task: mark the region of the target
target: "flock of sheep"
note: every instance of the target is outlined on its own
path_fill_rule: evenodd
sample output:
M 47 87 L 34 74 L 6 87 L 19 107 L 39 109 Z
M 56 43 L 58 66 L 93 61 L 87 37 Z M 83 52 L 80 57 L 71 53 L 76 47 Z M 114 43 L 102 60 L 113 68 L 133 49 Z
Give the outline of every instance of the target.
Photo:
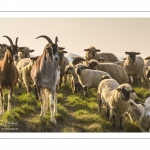
M 85 58 L 79 57 L 80 56 L 73 57 L 73 61 L 70 63 L 64 55 L 68 51 L 64 51 L 65 47 L 59 47 L 57 43 L 59 42 L 57 36 L 54 43 L 47 35 L 41 35 L 35 39 L 42 38 L 47 40 L 48 44 L 46 44 L 41 55 L 34 57 L 30 57 L 30 53 L 34 51 L 29 49 L 28 47 L 18 47 L 18 37 L 14 45 L 11 38 L 7 36 L 2 36 L 9 39 L 10 45 L 0 44 L 0 115 L 4 115 L 4 103 L 5 101 L 3 92 L 4 88 L 9 90 L 8 99 L 7 111 L 11 111 L 11 100 L 13 91 L 15 86 L 18 85 L 18 95 L 21 94 L 20 90 L 21 86 L 25 86 L 27 93 L 31 92 L 31 85 L 34 85 L 36 98 L 40 100 L 41 104 L 41 111 L 40 115 L 41 117 L 45 116 L 48 110 L 48 100 L 50 100 L 50 104 L 51 122 L 56 125 L 57 123 L 55 116 L 57 113 L 57 94 L 61 88 L 62 80 L 66 84 L 66 80 L 70 80 L 73 93 L 83 90 L 84 96 L 88 97 L 88 88 L 96 88 L 97 92 L 97 98 L 98 112 L 101 113 L 102 107 L 105 106 L 106 110 L 107 117 L 111 123 L 113 128 L 116 128 L 116 121 L 119 120 L 119 131 L 123 131 L 122 121 L 126 114 L 128 114 L 131 120 L 138 120 L 140 125 L 141 131 L 148 132 L 150 127 L 150 97 L 147 98 L 144 103 L 136 104 L 134 100 L 137 98 L 136 93 L 131 86 L 141 86 L 142 79 L 148 87 L 150 92 L 150 57 L 146 57 L 144 61 L 140 56 L 135 56 L 141 54 L 136 52 L 124 52 L 128 56 L 123 61 L 119 61 L 115 55 L 111 53 L 104 53 L 92 46 L 84 50 L 85 52 Z

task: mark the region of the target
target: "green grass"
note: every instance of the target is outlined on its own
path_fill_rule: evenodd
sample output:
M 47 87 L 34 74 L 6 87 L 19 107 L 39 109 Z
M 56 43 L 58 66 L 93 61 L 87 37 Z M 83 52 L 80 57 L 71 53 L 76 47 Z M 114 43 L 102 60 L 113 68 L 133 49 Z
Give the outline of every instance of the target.
M 7 100 L 5 100 L 5 111 L 4 115 L 0 117 L 0 123 L 7 122 L 18 122 L 18 132 L 116 132 L 111 126 L 110 122 L 106 118 L 105 108 L 103 108 L 101 115 L 97 113 L 98 108 L 96 100 L 96 89 L 89 89 L 89 97 L 84 97 L 83 91 L 79 92 L 80 93 L 73 94 L 71 88 L 67 85 L 63 85 L 57 96 L 58 102 L 57 109 L 58 107 L 58 113 L 59 114 L 55 115 L 57 121 L 57 125 L 52 124 L 50 120 L 51 116 L 50 115 L 50 109 L 45 117 L 39 117 L 40 113 L 41 106 L 40 101 L 36 99 L 33 93 L 26 94 L 24 88 L 20 91 L 23 93 L 19 96 L 16 95 L 16 91 L 13 95 L 12 102 L 12 108 L 10 112 L 6 112 L 7 104 Z M 131 123 L 128 117 L 126 117 L 123 124 L 124 132 L 140 132 L 139 123 L 135 121 L 135 122 Z M 145 100 L 150 94 L 148 90 L 144 86 L 139 88 L 133 87 L 136 92 L 138 97 L 135 101 L 138 103 Z M 5 99 L 7 99 L 7 93 L 9 92 L 5 91 Z M 4 127 L 1 123 L 0 127 Z M 9 131 L 14 132 L 16 131 Z M 17 91 L 17 89 L 14 90 Z M 6 131 L 4 132 L 10 132 Z

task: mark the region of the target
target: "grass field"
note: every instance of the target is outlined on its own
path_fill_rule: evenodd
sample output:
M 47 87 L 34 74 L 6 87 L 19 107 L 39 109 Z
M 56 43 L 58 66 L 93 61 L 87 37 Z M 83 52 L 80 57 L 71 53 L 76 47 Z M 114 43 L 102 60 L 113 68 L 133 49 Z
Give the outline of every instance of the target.
M 104 107 L 101 115 L 97 113 L 98 108 L 96 100 L 96 89 L 89 89 L 89 97 L 85 98 L 82 91 L 76 94 L 72 94 L 71 88 L 67 85 L 63 85 L 61 90 L 59 91 L 58 98 L 58 113 L 56 116 L 57 126 L 53 125 L 50 121 L 50 112 L 48 112 L 46 116 L 42 118 L 39 117 L 40 111 L 40 102 L 35 97 L 33 93 L 26 94 L 24 89 L 22 89 L 22 95 L 18 96 L 13 94 L 12 106 L 12 110 L 9 112 L 5 112 L 5 114 L 0 117 L 0 132 L 117 132 L 113 130 L 108 120 L 106 118 L 105 109 Z M 132 124 L 127 116 L 123 124 L 124 132 L 140 132 L 139 123 L 134 121 Z M 135 101 L 138 103 L 140 101 L 144 101 L 150 94 L 146 88 L 143 86 L 140 88 L 134 87 L 138 97 Z M 5 91 L 5 98 L 7 99 L 7 91 Z M 7 100 L 5 102 L 5 111 L 7 106 Z M 16 91 L 13 92 L 16 93 Z

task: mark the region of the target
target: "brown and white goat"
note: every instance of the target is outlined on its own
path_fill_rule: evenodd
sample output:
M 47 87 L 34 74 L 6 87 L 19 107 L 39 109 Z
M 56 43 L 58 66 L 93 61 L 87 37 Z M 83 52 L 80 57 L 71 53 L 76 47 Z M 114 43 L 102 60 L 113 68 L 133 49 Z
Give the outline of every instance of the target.
M 60 71 L 58 63 L 59 59 L 58 54 L 58 50 L 59 48 L 57 44 L 57 42 L 58 40 L 56 36 L 55 42 L 54 44 L 50 38 L 44 35 L 37 37 L 36 39 L 41 37 L 46 39 L 48 42 L 43 51 L 43 53 L 34 63 L 31 69 L 31 76 L 34 82 L 34 84 L 37 88 L 38 96 L 41 103 L 41 110 L 40 117 L 45 116 L 48 110 L 48 96 L 50 100 L 51 121 L 52 123 L 57 124 L 54 114 L 57 114 L 57 92 L 58 82 L 60 74 Z M 48 93 L 50 90 L 50 96 L 49 93 Z
M 11 101 L 13 90 L 17 82 L 18 78 L 18 72 L 16 66 L 14 64 L 14 60 L 15 62 L 18 58 L 18 48 L 17 44 L 18 38 L 17 36 L 15 46 L 13 43 L 11 39 L 7 36 L 2 36 L 5 37 L 9 40 L 10 44 L 10 46 L 7 46 L 7 50 L 6 51 L 3 59 L 1 60 L 0 61 L 0 115 L 3 115 L 4 113 L 4 100 L 5 102 L 3 91 L 5 89 L 9 89 L 8 100 L 7 111 L 10 111 L 11 107 Z

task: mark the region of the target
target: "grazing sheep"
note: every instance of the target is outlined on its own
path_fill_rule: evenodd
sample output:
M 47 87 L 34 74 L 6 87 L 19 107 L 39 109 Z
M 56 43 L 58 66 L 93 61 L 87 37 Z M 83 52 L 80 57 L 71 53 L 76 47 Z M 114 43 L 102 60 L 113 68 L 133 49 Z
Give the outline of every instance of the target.
M 99 84 L 99 82 L 100 82 L 103 75 L 106 75 L 110 77 L 111 79 L 111 76 L 107 73 L 103 71 L 95 70 L 88 69 L 88 67 L 82 64 L 78 64 L 74 67 L 76 68 L 75 71 L 78 77 L 79 81 L 83 88 L 84 94 L 87 98 L 88 94 L 88 88 L 97 88 Z
M 116 81 L 120 84 L 124 83 L 128 83 L 129 81 L 128 82 L 128 77 L 126 72 L 124 68 L 113 63 L 100 63 L 96 60 L 93 59 L 89 61 L 88 64 L 89 69 L 96 70 L 96 69 L 102 71 L 107 72 L 113 79 L 118 80 Z
M 2 36 L 5 37 L 9 40 L 10 44 L 10 46 L 7 46 L 7 50 L 6 51 L 3 59 L 1 60 L 0 61 L 0 94 L 0 115 L 3 115 L 4 113 L 4 101 L 5 101 L 3 92 L 5 88 L 9 90 L 8 98 L 7 111 L 10 111 L 11 109 L 11 103 L 13 91 L 18 79 L 19 73 L 18 75 L 18 71 L 15 65 L 14 64 L 14 60 L 16 61 L 18 58 L 18 45 L 17 47 L 18 36 L 16 39 L 15 46 L 13 43 L 11 39 L 7 36 Z
M 141 84 L 141 77 L 145 76 L 143 74 L 143 72 L 144 62 L 142 58 L 139 56 L 137 57 L 135 56 L 141 54 L 137 52 L 126 52 L 125 51 L 126 55 L 128 55 L 127 59 L 125 60 L 124 67 L 128 75 L 129 79 L 129 83 L 131 84 L 130 76 L 134 77 L 133 78 L 133 85 L 136 86 L 140 86 Z
M 148 57 L 144 59 L 148 61 L 146 62 L 145 63 L 143 69 L 143 71 L 144 77 L 147 83 L 149 91 L 150 91 L 150 59 L 149 61 L 150 57 Z
M 72 65 L 67 65 L 65 69 L 65 74 L 69 74 L 72 75 L 72 80 L 73 84 L 72 82 L 73 86 L 72 84 L 73 89 L 73 93 L 79 92 L 79 91 L 83 90 L 82 87 L 82 86 L 79 81 L 77 74 L 75 72 L 75 67 Z
M 73 61 L 72 59 L 72 64 L 75 65 L 80 64 L 78 63 L 83 63 L 83 61 L 87 61 L 85 59 L 79 56 L 76 56 L 72 57 Z
M 67 51 L 64 51 L 62 50 L 66 48 L 61 48 L 63 49 L 58 51 L 59 59 L 60 73 L 59 89 L 61 89 L 61 87 L 63 76 L 64 78 L 64 84 L 66 84 L 67 76 L 64 72 L 65 70 L 65 68 L 68 64 L 69 66 L 69 61 L 68 60 L 64 55 L 64 53 L 67 53 Z
M 118 60 L 118 58 L 112 53 L 101 52 L 97 53 L 97 60 L 99 61 L 100 58 L 104 58 L 105 61 L 112 62 L 117 62 Z
M 53 43 L 51 39 L 48 37 L 44 35 L 41 36 L 37 37 L 36 39 L 41 37 L 46 39 L 48 42 L 43 51 L 43 54 L 40 56 L 38 58 L 34 63 L 32 66 L 31 71 L 31 77 L 33 80 L 34 84 L 37 88 L 38 96 L 41 103 L 41 110 L 40 117 L 45 116 L 48 110 L 48 97 L 50 100 L 50 106 L 51 118 L 51 122 L 55 124 L 56 126 L 57 122 L 54 114 L 57 114 L 57 94 L 59 77 L 60 73 L 60 69 L 58 64 L 59 60 L 58 51 L 59 48 L 57 44 L 58 39 L 56 36 L 55 41 L 55 43 Z M 48 92 L 48 91 L 50 91 L 50 96 Z
M 97 93 L 98 111 L 101 112 L 101 107 L 103 103 L 107 108 L 107 117 L 108 117 L 111 122 L 112 120 L 112 125 L 115 129 L 115 125 L 117 113 L 119 116 L 119 131 L 121 131 L 123 130 L 122 125 L 123 118 L 129 107 L 130 103 L 130 97 L 131 93 L 135 92 L 130 85 L 126 83 L 122 84 L 120 84 L 114 79 L 108 79 L 104 76 L 99 84 Z

